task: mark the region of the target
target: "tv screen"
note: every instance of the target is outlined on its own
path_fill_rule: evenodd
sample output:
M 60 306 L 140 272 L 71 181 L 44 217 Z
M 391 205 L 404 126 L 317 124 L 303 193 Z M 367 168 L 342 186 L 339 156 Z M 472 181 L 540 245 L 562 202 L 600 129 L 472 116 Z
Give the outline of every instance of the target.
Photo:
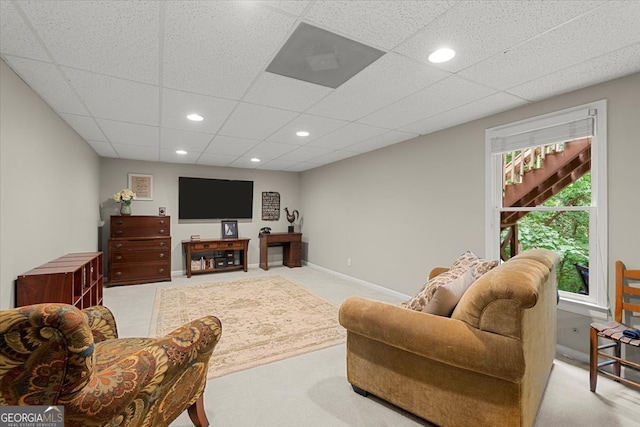
M 251 219 L 253 204 L 253 181 L 214 179 L 183 177 L 179 177 L 179 219 Z

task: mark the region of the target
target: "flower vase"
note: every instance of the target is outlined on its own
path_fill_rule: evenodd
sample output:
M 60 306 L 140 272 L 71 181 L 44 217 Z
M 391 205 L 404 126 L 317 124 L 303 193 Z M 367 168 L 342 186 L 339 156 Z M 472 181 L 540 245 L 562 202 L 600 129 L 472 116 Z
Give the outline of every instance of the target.
M 120 211 L 120 215 L 125 216 L 130 216 L 132 213 L 131 209 L 131 205 L 123 202 L 121 204 Z

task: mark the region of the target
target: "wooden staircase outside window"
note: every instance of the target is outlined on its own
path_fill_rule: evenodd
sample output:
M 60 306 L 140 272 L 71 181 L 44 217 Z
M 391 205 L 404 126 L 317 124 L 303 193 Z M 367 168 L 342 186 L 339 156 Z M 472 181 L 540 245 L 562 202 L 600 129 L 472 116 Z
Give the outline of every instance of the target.
M 541 205 L 547 200 L 591 170 L 591 142 L 589 137 L 577 140 L 556 144 L 546 145 L 503 154 L 504 167 L 503 194 L 503 207 L 533 207 Z M 506 251 L 507 246 L 511 257 L 518 253 L 518 235 L 517 222 L 528 213 L 527 211 L 501 212 L 501 230 L 509 229 L 501 243 L 500 253 L 503 260 L 508 258 Z

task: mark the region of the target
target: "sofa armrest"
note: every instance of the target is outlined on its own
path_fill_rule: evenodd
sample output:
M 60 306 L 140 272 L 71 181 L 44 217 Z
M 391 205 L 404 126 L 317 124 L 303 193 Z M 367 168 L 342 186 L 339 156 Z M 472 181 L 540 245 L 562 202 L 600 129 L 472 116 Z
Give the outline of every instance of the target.
M 515 382 L 519 381 L 524 373 L 524 356 L 520 341 L 512 338 L 478 330 L 459 320 L 411 310 L 391 304 L 359 297 L 350 297 L 341 306 L 339 312 L 339 321 L 348 331 L 386 344 L 445 364 Z
M 60 397 L 60 403 L 65 406 L 65 416 L 70 425 L 86 425 L 87 419 L 96 425 L 111 424 L 111 420 L 119 418 L 123 426 L 140 422 L 136 417 L 145 415 L 145 425 L 167 425 L 157 418 L 173 419 L 199 398 L 205 386 L 208 363 L 212 353 L 221 336 L 221 324 L 218 318 L 210 315 L 190 322 L 160 338 L 127 338 L 108 341 L 98 347 L 100 351 L 109 353 L 100 356 L 90 379 L 82 389 Z M 163 404 L 169 405 L 162 411 L 158 411 Z
M 93 306 L 82 310 L 88 320 L 88 323 L 92 333 L 95 343 L 101 342 L 110 339 L 117 339 L 118 335 L 116 322 L 113 313 L 107 307 L 101 306 Z

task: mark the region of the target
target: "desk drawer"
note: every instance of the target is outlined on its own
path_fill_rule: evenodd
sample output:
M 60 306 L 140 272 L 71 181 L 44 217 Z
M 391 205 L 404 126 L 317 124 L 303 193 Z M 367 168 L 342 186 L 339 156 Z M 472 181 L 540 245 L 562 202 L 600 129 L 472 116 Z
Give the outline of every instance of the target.
M 242 242 L 234 241 L 227 242 L 221 241 L 216 242 L 209 242 L 191 243 L 192 251 L 213 250 L 234 250 L 243 249 L 243 245 Z

